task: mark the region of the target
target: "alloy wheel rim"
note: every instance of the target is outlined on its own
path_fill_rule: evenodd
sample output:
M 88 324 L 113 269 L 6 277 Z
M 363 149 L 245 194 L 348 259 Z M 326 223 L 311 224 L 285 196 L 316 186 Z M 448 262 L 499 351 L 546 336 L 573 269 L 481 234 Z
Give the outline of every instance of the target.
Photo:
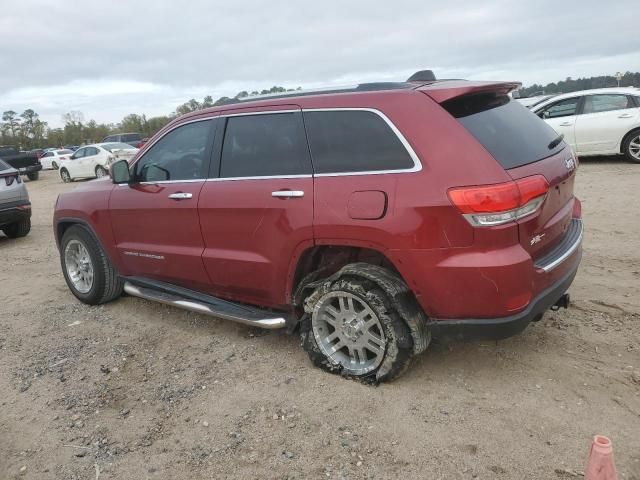
M 323 354 L 342 366 L 345 373 L 356 375 L 364 375 L 376 369 L 382 362 L 386 349 L 386 341 L 383 328 L 377 315 L 366 302 L 357 296 L 347 292 L 331 292 L 321 297 L 312 315 L 312 330 L 317 344 Z
M 65 170 L 64 169 L 61 173 L 61 174 L 63 181 L 68 182 L 70 179 L 70 177 L 67 171 Z
M 64 254 L 66 271 L 71 282 L 76 290 L 81 293 L 87 293 L 92 289 L 94 278 L 94 270 L 90 255 L 84 244 L 77 240 L 71 240 L 66 245 Z
M 640 135 L 632 139 L 629 145 L 629 153 L 635 158 L 639 160 L 640 160 Z
M 100 178 L 106 176 L 106 172 L 103 168 L 99 168 L 96 170 L 96 174 L 97 178 Z

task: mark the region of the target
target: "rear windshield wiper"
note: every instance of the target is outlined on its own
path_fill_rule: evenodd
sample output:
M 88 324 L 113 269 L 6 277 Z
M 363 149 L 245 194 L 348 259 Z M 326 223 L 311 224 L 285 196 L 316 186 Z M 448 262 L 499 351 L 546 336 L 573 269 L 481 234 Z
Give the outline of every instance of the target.
M 548 144 L 548 149 L 553 149 L 557 146 L 562 142 L 564 138 L 564 134 L 560 134 L 560 135 Z

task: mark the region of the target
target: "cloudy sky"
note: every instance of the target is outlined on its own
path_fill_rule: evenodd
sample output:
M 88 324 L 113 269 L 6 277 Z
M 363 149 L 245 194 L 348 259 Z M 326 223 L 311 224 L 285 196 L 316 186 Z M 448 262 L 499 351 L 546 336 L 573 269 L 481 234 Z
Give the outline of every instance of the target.
M 60 126 L 62 114 L 75 109 L 100 122 L 117 122 L 127 113 L 166 114 L 191 97 L 232 95 L 242 90 L 264 89 L 274 85 L 305 88 L 377 80 L 403 80 L 417 69 L 432 68 L 438 77 L 515 80 L 528 84 L 626 71 L 640 71 L 640 38 L 637 21 L 640 16 L 639 0 L 618 0 L 605 7 L 602 1 L 580 0 L 517 2 L 494 0 L 445 2 L 426 0 L 363 1 L 359 0 L 286 1 L 152 0 L 0 0 L 0 111 L 33 108 L 52 126 Z

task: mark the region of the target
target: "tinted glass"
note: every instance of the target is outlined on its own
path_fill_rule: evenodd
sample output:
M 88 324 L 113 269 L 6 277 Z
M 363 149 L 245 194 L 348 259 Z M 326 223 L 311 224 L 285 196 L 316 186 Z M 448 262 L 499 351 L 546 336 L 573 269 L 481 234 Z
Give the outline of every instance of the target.
M 319 111 L 317 112 L 305 112 L 304 117 L 315 173 L 357 172 L 406 169 L 414 167 L 414 162 L 404 146 L 385 120 L 375 113 L 366 111 Z
M 590 95 L 585 97 L 585 102 L 583 112 L 584 114 L 595 113 L 632 108 L 634 107 L 631 98 L 625 95 L 607 94 L 601 95 Z
M 103 142 L 108 142 L 119 141 L 118 136 L 119 135 L 111 135 L 113 136 L 108 136 L 104 138 Z
M 81 148 L 77 150 L 76 151 L 72 157 L 74 159 L 80 158 L 84 157 L 86 152 L 86 148 Z
M 42 155 L 43 159 L 45 157 L 50 157 L 54 155 L 54 153 L 52 152 L 47 152 Z
M 142 138 L 140 134 L 124 134 L 126 135 L 122 135 L 122 137 L 121 141 L 126 142 L 134 141 L 138 141 Z
M 99 153 L 97 148 L 93 147 L 87 147 L 85 151 L 85 155 L 83 156 L 87 157 L 96 155 Z
M 276 114 L 246 115 L 228 118 L 221 158 L 221 177 L 275 176 L 305 174 L 311 173 L 308 155 L 308 151 L 300 113 L 280 113 Z
M 0 160 L 0 171 L 6 170 L 13 167 L 11 167 L 6 163 L 4 161 Z
M 189 180 L 206 178 L 208 165 L 207 151 L 212 129 L 213 120 L 207 120 L 184 125 L 169 132 L 153 145 L 136 164 L 136 181 L 147 182 L 170 180 Z
M 507 95 L 483 94 L 456 98 L 447 102 L 443 103 L 443 107 L 456 118 L 485 148 L 505 169 L 513 168 L 540 160 L 558 152 L 565 148 L 566 144 L 561 141 L 550 150 L 549 146 L 558 136 L 556 132 L 527 108 L 512 100 Z
M 580 97 L 574 97 L 557 102 L 536 113 L 543 118 L 555 118 L 567 116 L 571 116 L 576 115 L 577 110 L 580 99 Z

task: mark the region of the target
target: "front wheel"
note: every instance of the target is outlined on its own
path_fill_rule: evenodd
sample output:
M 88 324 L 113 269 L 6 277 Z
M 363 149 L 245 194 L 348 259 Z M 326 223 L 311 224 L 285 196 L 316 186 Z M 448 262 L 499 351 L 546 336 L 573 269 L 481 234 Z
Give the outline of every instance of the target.
M 635 163 L 640 163 L 640 129 L 628 135 L 628 137 L 624 140 L 623 145 L 623 152 L 627 158 L 629 160 Z
M 107 176 L 108 174 L 107 170 L 103 167 L 101 166 L 97 166 L 95 170 L 95 173 L 97 178 L 101 178 Z
M 58 166 L 57 162 L 53 161 L 51 166 L 53 170 L 58 170 L 59 166 Z
M 30 181 L 35 181 L 39 179 L 39 172 L 35 171 L 37 172 L 28 173 L 27 176 Z
M 74 295 L 85 304 L 96 305 L 110 301 L 120 296 L 123 289 L 123 283 L 109 259 L 96 239 L 88 229 L 80 225 L 74 225 L 64 233 L 61 243 L 61 264 L 66 283 Z
M 374 282 L 357 277 L 346 276 L 319 287 L 312 295 L 311 310 L 301 322 L 301 335 L 302 345 L 315 365 L 327 371 L 373 383 L 392 380 L 404 372 L 408 366 L 413 354 L 413 340 L 409 328 L 395 309 L 389 296 Z
M 73 180 L 72 179 L 67 169 L 64 168 L 60 170 L 60 176 L 63 182 L 65 183 L 69 183 Z

